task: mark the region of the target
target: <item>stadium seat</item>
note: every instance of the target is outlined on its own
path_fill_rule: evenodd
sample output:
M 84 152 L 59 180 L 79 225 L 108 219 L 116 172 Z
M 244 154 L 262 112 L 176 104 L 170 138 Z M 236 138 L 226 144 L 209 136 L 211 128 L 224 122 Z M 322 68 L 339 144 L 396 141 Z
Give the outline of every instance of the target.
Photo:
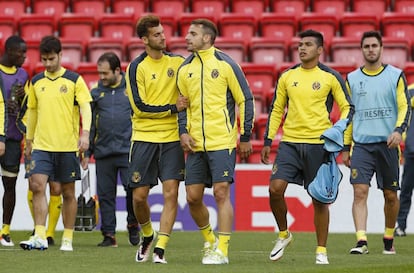
M 150 1 L 151 5 L 151 11 L 159 16 L 170 16 L 178 18 L 183 12 L 187 12 L 189 8 L 188 4 L 188 0 L 160 0 L 156 1 Z
M 383 50 L 382 59 L 383 63 L 391 64 L 402 69 L 404 68 L 406 63 L 410 60 L 411 56 L 411 43 L 407 39 L 403 39 L 391 37 L 383 37 Z
M 339 24 L 338 20 L 336 16 L 331 14 L 321 14 L 309 12 L 310 13 L 305 13 L 301 15 L 300 19 L 301 27 L 301 31 L 308 29 L 316 30 L 322 33 L 326 42 L 329 43 L 337 34 Z
M 216 20 L 219 19 L 220 15 L 225 12 L 229 10 L 229 0 L 192 0 L 191 3 L 191 13 L 194 13 L 203 14 L 206 16 L 214 16 Z
M 406 77 L 407 81 L 407 84 L 413 84 L 414 82 L 414 62 L 407 62 L 405 65 L 404 69 L 404 73 Z
M 190 12 L 192 13 L 182 13 L 179 19 L 178 18 L 179 23 L 179 27 L 178 32 L 179 32 L 179 36 L 184 37 L 187 35 L 189 27 L 190 27 L 192 21 L 196 19 L 203 18 L 208 19 L 217 24 L 217 17 L 211 14 L 209 14 Z
M 251 15 L 231 13 L 223 13 L 220 18 L 219 23 L 219 30 L 220 36 L 233 38 L 236 39 L 243 39 L 247 41 L 251 39 L 252 37 L 256 36 L 257 28 L 257 23 L 255 17 Z
M 354 37 L 335 37 L 331 43 L 331 58 L 332 62 L 344 64 L 355 65 L 359 66 L 363 64 L 363 58 L 360 45 L 360 38 Z
M 132 37 L 125 43 L 126 45 L 126 60 L 124 61 L 131 61 L 138 56 L 144 51 L 145 51 L 145 46 L 140 38 L 136 37 Z
M 27 11 L 27 0 L 0 0 L 0 16 L 11 16 L 17 19 Z
M 120 14 L 131 15 L 135 16 L 135 18 L 139 15 L 148 11 L 149 5 L 149 1 L 147 0 L 135 1 L 137 0 L 114 0 L 111 5 L 112 13 Z
M 392 11 L 396 12 L 409 13 L 414 13 L 414 1 L 412 0 L 394 0 L 394 5 Z
M 172 37 L 167 43 L 168 51 L 172 52 L 173 53 L 181 55 L 185 57 L 189 56 L 190 54 L 190 53 L 187 49 L 187 44 L 184 38 L 182 37 Z
M 375 30 L 380 30 L 380 24 L 377 15 L 366 13 L 347 12 L 343 14 L 340 23 L 341 32 L 341 36 L 348 37 L 355 37 L 359 38 L 362 37 L 362 33 L 366 31 Z
M 257 97 L 261 97 L 264 100 L 266 107 L 268 103 L 267 98 L 269 90 L 274 89 L 276 82 L 277 74 L 277 70 L 275 65 L 271 64 L 262 64 L 246 63 L 242 63 L 241 67 L 248 81 L 253 94 Z
M 246 14 L 254 16 L 257 18 L 259 18 L 263 12 L 267 12 L 268 10 L 268 4 L 269 6 L 268 0 L 232 0 L 231 3 L 231 12 L 235 13 Z
M 47 35 L 51 35 L 55 34 L 56 28 L 55 23 L 55 19 L 53 15 L 33 14 L 25 14 L 20 17 L 19 22 L 19 33 L 24 39 L 39 40 L 43 37 Z
M 340 73 L 343 79 L 345 80 L 348 73 L 352 72 L 354 70 L 358 67 L 358 65 L 352 64 L 348 64 L 333 62 L 325 62 L 324 64 L 330 67 Z
M 284 39 L 288 41 L 296 35 L 297 27 L 297 22 L 295 16 L 290 14 L 282 13 L 263 13 L 259 21 L 259 28 L 260 36 L 264 37 L 273 38 Z
M 344 12 L 349 11 L 349 0 L 313 0 L 312 5 L 312 11 L 317 13 L 328 14 L 332 14 L 340 17 Z
M 69 4 L 69 0 L 34 0 L 36 1 L 32 1 L 32 5 L 33 11 L 34 14 L 38 14 L 51 15 L 55 17 L 55 22 L 57 22 L 60 17 L 63 13 L 68 12 Z
M 135 23 L 132 14 L 104 14 L 101 19 L 99 24 L 100 30 L 100 36 L 102 37 L 116 39 L 123 41 L 127 40 L 133 36 L 135 32 L 135 27 L 134 29 Z
M 59 23 L 59 29 L 60 37 L 70 38 L 77 39 L 82 41 L 87 42 L 90 38 L 95 36 L 96 26 L 96 22 L 94 17 L 90 15 L 82 14 L 66 13 L 61 16 Z
M 25 64 L 29 67 L 31 71 L 35 71 L 34 70 L 36 63 L 40 62 L 40 55 L 39 48 L 40 40 L 27 40 L 29 39 L 25 40 L 27 49 L 26 54 Z
M 300 39 L 299 37 L 293 37 L 290 42 L 290 44 L 288 41 L 289 56 L 289 60 L 285 60 L 288 62 L 298 63 L 300 62 L 298 50 L 298 46 Z M 325 41 L 324 44 L 324 50 L 321 55 L 319 61 L 324 62 L 329 61 L 330 46 L 331 42 L 329 41 Z
M 82 76 L 89 88 L 90 89 L 97 83 L 99 79 L 99 75 L 97 71 L 97 64 L 92 62 L 83 62 L 79 64 L 77 71 Z
M 86 51 L 85 45 L 82 41 L 76 40 L 74 40 L 70 38 L 60 38 L 60 39 L 62 46 L 62 62 L 67 63 L 72 63 L 72 66 L 76 69 L 81 62 L 85 61 Z
M 304 12 L 311 10 L 309 5 L 310 1 L 308 0 L 270 0 L 270 7 L 271 11 L 275 12 L 280 13 L 292 14 L 298 17 Z
M 389 9 L 390 0 L 359 0 L 355 1 L 352 1 L 352 11 L 360 13 L 368 13 L 375 14 L 379 16 L 381 15 Z
M 104 15 L 110 5 L 110 0 L 73 0 L 71 1 L 72 5 L 72 12 L 75 13 L 91 15 L 98 19 L 99 18 L 103 15 Z
M 4 42 L 10 36 L 16 33 L 17 27 L 15 19 L 13 16 L 7 16 L 3 15 L 5 16 L 0 16 L 0 40 L 2 40 Z M 3 48 L 0 49 L 3 51 Z
M 286 61 L 285 58 L 288 54 L 287 47 L 285 39 L 269 38 L 257 37 L 253 37 L 250 41 L 249 45 L 250 51 L 250 58 L 251 62 L 261 64 L 275 64 Z
M 248 49 L 246 41 L 243 39 L 237 39 L 225 37 L 217 37 L 215 41 L 215 47 L 221 50 L 230 56 L 234 61 L 238 63 L 245 62 L 247 59 L 248 53 Z
M 412 44 L 414 41 L 414 15 L 409 13 L 404 13 L 388 12 L 383 14 L 381 21 L 382 23 L 383 35 L 387 37 L 393 37 L 397 38 L 408 39 Z
M 94 63 L 96 63 L 99 57 L 104 53 L 110 51 L 114 52 L 120 59 L 120 60 L 124 60 L 124 45 L 122 41 L 110 38 L 94 37 L 89 40 L 87 48 L 88 54 L 88 61 Z

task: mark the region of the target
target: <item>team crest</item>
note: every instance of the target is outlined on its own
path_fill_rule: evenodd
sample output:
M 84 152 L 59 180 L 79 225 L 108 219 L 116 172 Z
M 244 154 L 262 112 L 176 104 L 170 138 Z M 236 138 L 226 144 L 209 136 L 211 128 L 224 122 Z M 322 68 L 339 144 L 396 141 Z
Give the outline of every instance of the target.
M 134 172 L 131 179 L 133 181 L 131 182 L 138 183 L 141 181 L 141 176 L 139 172 Z
M 211 77 L 214 79 L 218 78 L 219 74 L 218 70 L 217 69 L 213 69 L 211 73 Z
M 351 175 L 352 179 L 356 179 L 358 175 L 358 173 L 357 169 L 352 169 L 351 171 Z
M 174 73 L 175 74 L 173 69 L 172 68 L 168 68 L 167 72 L 167 76 L 170 78 L 174 77 Z
M 101 92 L 99 97 L 102 98 L 106 95 L 105 94 L 104 92 Z
M 66 85 L 62 85 L 60 88 L 60 92 L 63 93 L 67 93 L 68 90 Z
M 320 90 L 321 86 L 322 85 L 318 82 L 314 82 L 312 85 L 312 89 L 316 91 L 319 90 Z
M 272 174 L 274 174 L 278 171 L 278 167 L 276 163 L 272 166 Z
M 29 170 L 33 170 L 35 168 L 36 164 L 34 160 L 32 160 L 30 161 Z

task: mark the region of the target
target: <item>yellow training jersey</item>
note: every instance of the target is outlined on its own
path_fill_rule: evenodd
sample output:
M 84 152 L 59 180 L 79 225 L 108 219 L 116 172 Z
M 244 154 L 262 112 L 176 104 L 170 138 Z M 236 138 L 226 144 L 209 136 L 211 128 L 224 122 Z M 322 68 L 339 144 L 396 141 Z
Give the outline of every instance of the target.
M 176 84 L 176 76 L 178 68 L 185 59 L 181 56 L 169 53 L 165 53 L 161 59 L 153 59 L 144 52 L 130 63 L 127 69 L 126 76 L 126 88 L 129 100 L 133 111 L 132 122 L 132 140 L 159 143 L 165 143 L 179 140 L 176 103 L 179 93 Z
M 34 136 L 33 149 L 54 152 L 71 152 L 78 151 L 79 129 L 80 117 L 78 105 L 91 102 L 92 100 L 89 90 L 85 82 L 81 76 L 75 72 L 61 68 L 58 72 L 54 73 L 44 72 L 40 73 L 33 77 L 31 86 L 30 86 L 27 106 L 29 110 L 35 110 L 37 114 L 37 121 L 34 130 Z M 33 132 L 27 131 L 28 137 L 32 137 Z M 30 130 L 32 126 L 28 125 L 26 129 Z
M 320 137 L 326 129 L 332 126 L 330 118 L 330 112 L 335 99 L 341 112 L 341 119 L 348 118 L 350 123 L 353 112 L 353 107 L 344 82 L 340 74 L 332 69 L 320 63 L 312 69 L 304 69 L 300 65 L 296 65 L 285 71 L 278 80 L 272 104 L 267 127 L 265 134 L 265 144 L 270 145 L 276 134 L 280 124 L 284 117 L 283 134 L 282 141 L 300 143 L 310 143 L 312 144 L 323 143 Z

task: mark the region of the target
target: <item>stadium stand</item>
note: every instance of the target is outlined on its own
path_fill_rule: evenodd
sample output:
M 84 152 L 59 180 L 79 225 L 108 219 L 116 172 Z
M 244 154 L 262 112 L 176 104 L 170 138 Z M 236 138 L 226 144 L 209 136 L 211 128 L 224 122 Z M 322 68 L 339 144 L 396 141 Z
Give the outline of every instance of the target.
M 255 17 L 251 15 L 235 13 L 222 13 L 218 23 L 219 31 L 220 35 L 224 37 L 230 37 L 236 39 L 243 39 L 249 41 L 252 37 L 256 36 L 257 28 L 257 22 Z
M 15 18 L 15 20 L 19 18 L 22 15 L 28 10 L 30 10 L 30 1 L 28 0 L 0 0 L 0 16 L 10 16 Z
M 340 28 L 341 36 L 348 37 L 353 37 L 360 38 L 363 32 L 373 30 L 380 30 L 380 25 L 378 17 L 376 15 L 369 13 L 365 13 L 345 12 L 340 20 Z
M 23 14 L 18 21 L 19 21 L 19 34 L 26 39 L 39 40 L 44 36 L 49 35 L 54 35 L 57 30 L 55 22 L 55 18 L 53 15 L 33 14 Z
M 360 13 L 369 13 L 373 14 L 380 15 L 390 9 L 390 0 L 354 0 L 350 3 L 352 3 L 352 8 L 351 6 L 352 11 Z
M 393 0 L 393 9 L 391 9 L 395 12 L 410 13 L 414 13 L 414 1 L 410 0 Z
M 259 64 L 275 64 L 286 61 L 285 57 L 289 55 L 286 53 L 288 53 L 286 45 L 286 40 L 284 39 L 277 38 L 257 37 L 253 37 L 250 41 L 249 47 L 250 49 L 250 58 L 251 62 Z
M 221 14 L 221 13 L 228 12 L 229 8 L 229 0 L 192 0 L 191 3 L 191 12 L 205 15 L 202 17 L 215 17 L 215 20 L 218 20 Z
M 113 0 L 111 4 L 111 9 L 112 13 L 119 14 L 133 15 L 134 16 L 147 12 L 149 7 L 149 1 L 147 0 L 135 1 L 137 0 Z
M 414 18 L 413 14 L 408 13 L 388 12 L 384 12 L 381 19 L 383 34 L 387 37 L 392 37 L 406 39 L 413 43 L 414 41 Z
M 262 13 L 261 17 L 259 21 L 259 25 L 258 25 L 260 36 L 264 37 L 275 38 L 279 38 L 287 40 L 291 40 L 296 34 L 298 23 L 295 16 L 291 14 L 281 13 L 276 13 L 270 12 L 272 13 Z
M 59 21 L 59 25 L 58 25 L 60 37 L 77 39 L 83 41 L 88 41 L 92 37 L 94 37 L 97 30 L 97 23 L 94 16 L 89 15 L 85 14 L 71 13 L 66 13 L 61 16 Z
M 303 13 L 307 11 L 310 11 L 310 1 L 308 0 L 270 0 L 270 10 L 274 12 L 290 14 L 294 15 L 298 17 Z
M 312 3 L 312 9 L 311 7 L 312 12 L 320 13 L 325 14 L 332 14 L 341 17 L 343 13 L 349 11 L 350 7 L 349 6 L 349 0 L 313 0 Z
M 236 13 L 251 15 L 259 19 L 262 13 L 268 11 L 268 1 L 266 0 L 232 0 L 231 3 L 231 12 Z

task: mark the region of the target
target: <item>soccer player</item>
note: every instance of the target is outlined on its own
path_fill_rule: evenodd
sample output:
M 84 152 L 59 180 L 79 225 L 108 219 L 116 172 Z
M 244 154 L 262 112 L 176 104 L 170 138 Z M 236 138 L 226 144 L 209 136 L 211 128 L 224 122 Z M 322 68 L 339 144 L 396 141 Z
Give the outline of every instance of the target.
M 23 135 L 17 127 L 16 122 L 17 117 L 21 108 L 21 104 L 25 95 L 25 87 L 29 79 L 28 73 L 21 67 L 25 61 L 26 55 L 26 43 L 20 36 L 10 36 L 5 43 L 4 54 L 0 61 L 0 81 L 2 84 L 3 94 L 7 107 L 7 122 L 6 126 L 7 130 L 5 143 L 6 149 L 5 154 L 0 157 L 0 162 L 2 170 L 2 180 L 4 189 L 3 200 L 3 224 L 0 233 L 0 244 L 4 246 L 15 246 L 10 236 L 10 226 L 15 208 L 16 198 L 16 183 L 20 165 L 20 159 L 22 154 L 21 143 Z M 2 102 L 2 110 L 4 105 Z
M 285 192 L 289 184 L 302 185 L 306 190 L 316 175 L 320 167 L 326 160 L 326 152 L 323 146 L 324 141 L 320 138 L 324 131 L 333 126 L 329 116 L 335 99 L 341 112 L 340 118 L 351 120 L 353 112 L 353 108 L 343 80 L 340 74 L 318 61 L 324 49 L 324 41 L 322 33 L 312 30 L 305 30 L 299 34 L 300 39 L 298 47 L 300 62 L 287 70 L 279 77 L 270 111 L 264 138 L 264 146 L 262 150 L 261 159 L 263 163 L 270 164 L 269 157 L 271 149 L 271 144 L 284 117 L 283 134 L 278 150 L 277 156 L 273 165 L 269 188 L 269 199 L 271 209 L 279 229 L 279 233 L 274 247 L 271 251 L 269 256 L 270 260 L 276 261 L 282 258 L 285 249 L 293 239 L 292 233 L 288 230 L 287 215 L 288 208 L 285 197 Z M 326 247 L 328 235 L 329 217 L 329 205 L 312 198 L 317 243 L 316 252 L 316 264 L 329 264 Z
M 397 193 L 400 188 L 399 183 L 400 154 L 399 145 L 402 139 L 402 133 L 406 130 L 410 113 L 410 106 L 405 77 L 402 70 L 391 65 L 382 63 L 383 42 L 381 34 L 376 31 L 363 32 L 360 45 L 365 64 L 347 75 L 347 85 L 355 107 L 356 115 L 350 127 L 345 136 L 345 143 L 353 142 L 352 153 L 343 151 L 343 163 L 351 169 L 350 182 L 353 186 L 354 196 L 352 207 L 352 212 L 356 233 L 357 245 L 350 250 L 351 254 L 368 254 L 367 225 L 367 201 L 371 178 L 376 173 L 377 187 L 383 191 L 384 201 L 385 229 L 383 239 L 384 246 L 383 254 L 396 254 L 393 242 L 394 230 L 399 208 L 399 201 Z
M 31 159 L 29 187 L 33 194 L 33 202 L 35 225 L 35 233 L 29 240 L 20 242 L 20 246 L 25 250 L 38 249 L 48 249 L 45 226 L 47 215 L 47 203 L 45 191 L 48 180 L 59 182 L 61 186 L 63 199 L 62 214 L 64 228 L 60 250 L 65 251 L 72 251 L 73 230 L 77 211 L 77 202 L 75 196 L 75 180 L 80 180 L 80 167 L 79 152 L 85 152 L 89 147 L 89 132 L 91 121 L 91 112 L 90 103 L 92 99 L 86 83 L 80 75 L 61 66 L 62 54 L 61 40 L 53 36 L 44 36 L 39 46 L 41 58 L 45 71 L 38 74 L 32 78 L 28 98 L 28 113 L 25 155 Z M 79 114 L 81 114 L 82 126 L 82 133 L 79 132 Z M 79 106 L 80 112 L 76 111 Z
M 152 259 L 154 263 L 166 264 L 165 252 L 177 214 L 179 182 L 184 179 L 184 155 L 179 142 L 177 119 L 177 113 L 187 106 L 186 98 L 180 97 L 176 85 L 176 76 L 178 68 L 183 61 L 184 57 L 165 52 L 166 42 L 162 24 L 157 16 L 148 15 L 141 18 L 137 23 L 136 32 L 145 45 L 145 51 L 129 64 L 126 75 L 127 93 L 133 110 L 132 125 L 132 146 L 130 152 L 129 179 L 129 187 L 133 189 L 133 201 L 135 214 L 141 227 L 143 240 L 136 253 L 136 262 L 144 262 L 149 259 L 151 248 L 158 237 L 153 253 Z M 148 199 L 150 189 L 158 184 L 158 179 L 161 180 L 164 200 L 158 234 L 153 228 L 150 215 Z
M 127 222 L 127 227 L 129 234 L 129 241 L 131 245 L 138 245 L 139 241 L 139 235 L 138 224 L 134 214 L 132 203 L 132 190 L 127 187 L 130 142 L 132 129 L 131 120 L 131 107 L 125 91 L 126 86 L 125 75 L 122 71 L 120 60 L 116 54 L 112 52 L 106 52 L 100 56 L 97 62 L 97 68 L 100 78 L 97 84 L 92 88 L 91 93 L 93 100 L 91 105 L 92 111 L 92 120 L 90 136 L 90 148 L 86 151 L 82 161 L 82 165 L 83 169 L 87 169 L 90 156 L 94 155 L 96 168 L 97 190 L 101 215 L 101 229 L 104 240 L 97 246 L 106 247 L 117 247 L 117 243 L 115 235 L 116 231 L 116 202 L 118 173 L 126 192 Z
M 214 47 L 214 43 L 218 33 L 217 27 L 212 21 L 202 19 L 193 20 L 186 35 L 187 49 L 192 53 L 181 66 L 177 78 L 177 84 L 182 95 L 189 99 L 189 108 L 179 113 L 179 129 L 181 145 L 188 154 L 186 164 L 185 179 L 187 198 L 191 215 L 198 227 L 204 239 L 204 254 L 202 260 L 202 264 L 229 264 L 228 251 L 233 222 L 233 209 L 230 198 L 230 188 L 234 180 L 238 131 L 240 135 L 239 152 L 242 158 L 247 158 L 253 150 L 250 140 L 253 127 L 254 117 L 254 98 L 240 66 L 225 53 Z M 214 195 L 218 210 L 218 240 L 215 235 L 210 224 L 208 210 L 203 201 L 205 187 L 213 188 Z M 240 132 L 238 130 L 236 106 L 240 114 Z

